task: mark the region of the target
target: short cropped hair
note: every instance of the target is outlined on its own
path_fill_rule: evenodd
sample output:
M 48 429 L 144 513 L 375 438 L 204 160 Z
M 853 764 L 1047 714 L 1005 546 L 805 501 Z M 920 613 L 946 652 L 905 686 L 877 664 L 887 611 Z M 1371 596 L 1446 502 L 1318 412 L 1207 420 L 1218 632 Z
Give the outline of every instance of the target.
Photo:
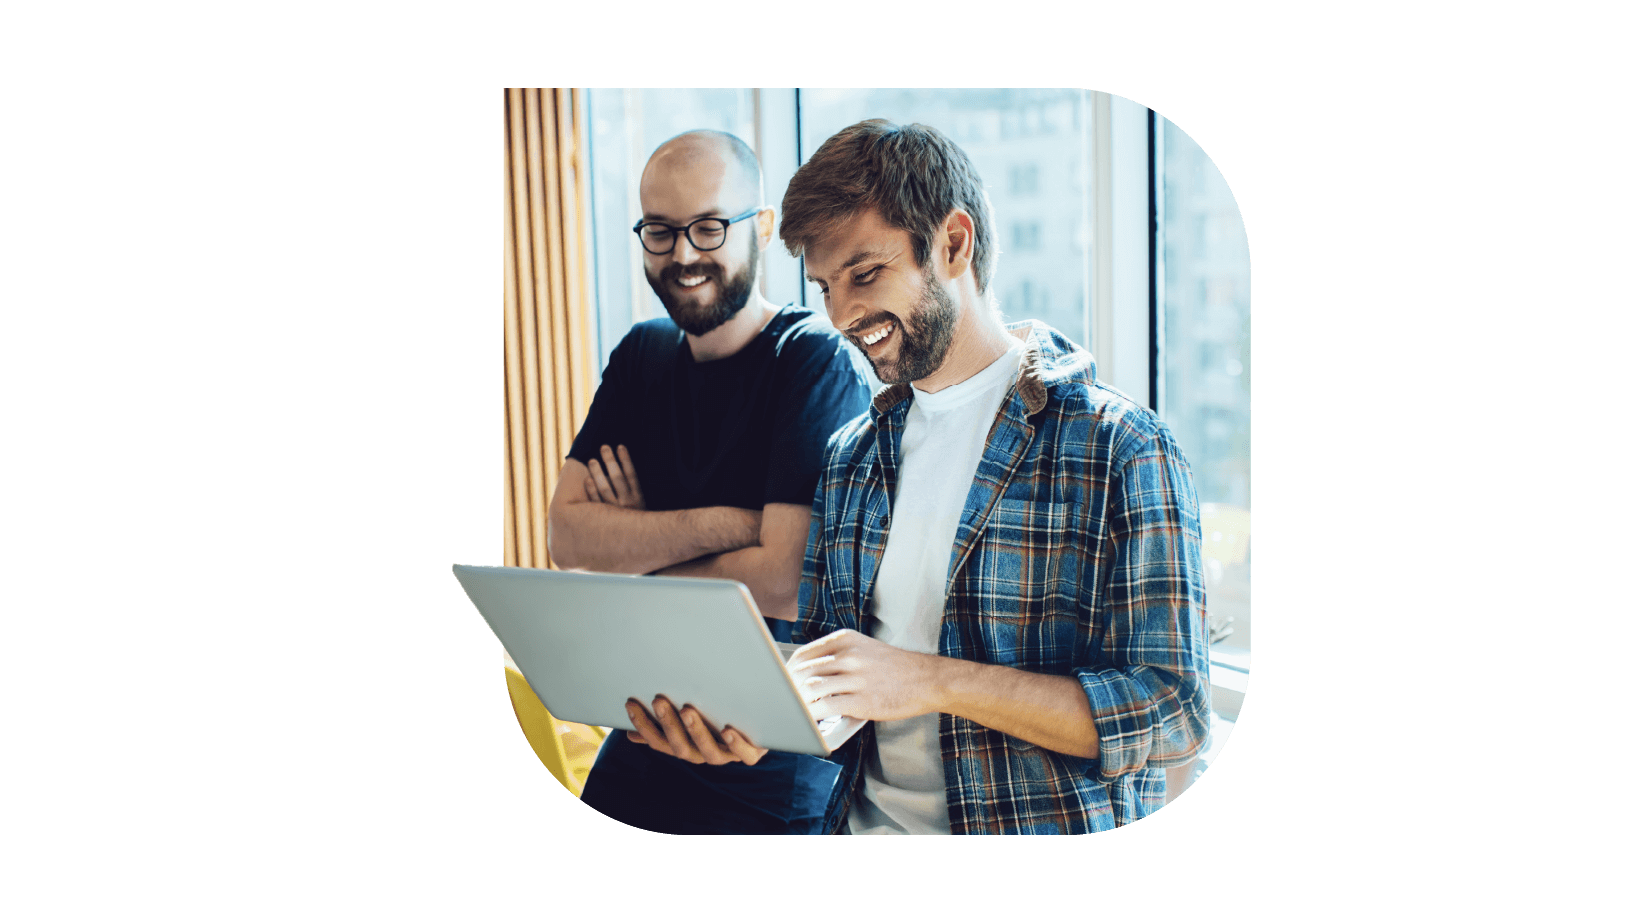
M 900 126 L 883 119 L 869 119 L 843 129 L 825 141 L 791 178 L 782 202 L 779 234 L 791 255 L 797 256 L 846 221 L 869 209 L 877 209 L 887 223 L 910 233 L 917 265 L 927 268 L 932 240 L 951 212 L 960 207 L 972 217 L 974 228 L 972 267 L 979 293 L 984 293 L 995 271 L 995 249 L 991 207 L 980 176 L 964 151 L 936 129 L 918 123 Z

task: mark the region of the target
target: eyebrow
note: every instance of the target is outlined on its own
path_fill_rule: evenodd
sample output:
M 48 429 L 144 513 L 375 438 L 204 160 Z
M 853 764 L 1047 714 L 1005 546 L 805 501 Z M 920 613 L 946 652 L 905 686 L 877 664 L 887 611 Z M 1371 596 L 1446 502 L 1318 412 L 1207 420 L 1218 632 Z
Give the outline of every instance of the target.
M 715 207 L 699 213 L 683 221 L 683 225 L 702 218 L 711 217 L 722 217 L 726 214 L 723 209 Z M 644 221 L 654 221 L 666 223 L 670 223 L 670 219 L 665 216 L 650 212 L 645 212 L 642 217 Z
M 891 257 L 888 253 L 889 247 L 881 246 L 873 248 L 869 248 L 858 251 L 838 267 L 837 273 L 840 274 L 861 263 L 881 257 L 886 259 Z M 825 281 L 805 271 L 806 280 L 819 284 Z

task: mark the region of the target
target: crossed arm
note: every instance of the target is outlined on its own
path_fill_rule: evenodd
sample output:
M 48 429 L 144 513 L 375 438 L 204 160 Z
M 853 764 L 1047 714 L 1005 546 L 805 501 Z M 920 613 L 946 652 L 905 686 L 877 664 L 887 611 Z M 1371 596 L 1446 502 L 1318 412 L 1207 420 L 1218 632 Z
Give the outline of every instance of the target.
M 730 578 L 746 584 L 763 615 L 793 621 L 797 614 L 797 593 L 811 510 L 805 505 L 773 503 L 759 511 L 723 506 L 666 511 L 647 510 L 634 466 L 624 446 L 602 446 L 599 458 L 585 464 L 573 459 L 566 461 L 548 509 L 548 548 L 555 562 L 564 567 L 618 573 Z

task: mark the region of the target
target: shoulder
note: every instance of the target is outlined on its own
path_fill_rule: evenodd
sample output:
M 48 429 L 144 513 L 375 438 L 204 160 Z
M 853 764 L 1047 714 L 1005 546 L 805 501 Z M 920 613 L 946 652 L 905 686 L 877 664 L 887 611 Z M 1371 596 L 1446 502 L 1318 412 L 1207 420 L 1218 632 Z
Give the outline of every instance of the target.
M 1039 322 L 1031 321 L 1027 345 L 1027 374 L 1041 383 L 1043 411 L 1051 425 L 1076 439 L 1097 444 L 1117 468 L 1136 457 L 1158 451 L 1175 451 L 1172 437 L 1165 424 L 1154 412 L 1120 390 L 1098 378 L 1093 357 L 1056 330 Z
M 765 330 L 774 367 L 781 379 L 796 387 L 823 386 L 834 391 L 847 394 L 847 405 L 841 412 L 851 413 L 863 407 L 870 394 L 869 385 L 861 368 L 862 362 L 856 362 L 853 348 L 824 315 L 798 307 L 789 306 L 780 310 Z
M 859 414 L 842 424 L 828 439 L 824 450 L 823 481 L 840 480 L 864 460 L 876 445 L 877 426 L 874 414 L 868 410 Z
M 857 472 L 870 463 L 870 455 L 874 452 L 877 429 L 869 412 L 864 412 L 845 422 L 828 437 L 823 450 L 816 494 L 815 511 L 820 528 L 824 531 L 835 528 L 839 521 L 837 517 L 850 505 L 850 497 L 859 498 Z
M 773 350 L 776 356 L 785 361 L 800 361 L 816 357 L 828 359 L 839 354 L 846 361 L 849 344 L 825 317 L 816 312 L 794 306 L 787 306 L 780 309 L 765 329 L 773 341 Z
M 604 378 L 608 381 L 636 376 L 645 380 L 661 369 L 670 367 L 665 359 L 674 355 L 683 341 L 683 333 L 670 319 L 662 317 L 639 322 L 631 327 L 611 352 L 605 367 Z
M 669 318 L 661 317 L 638 322 L 629 330 L 616 347 L 616 351 L 624 355 L 636 357 L 675 350 L 683 338 L 682 330 Z

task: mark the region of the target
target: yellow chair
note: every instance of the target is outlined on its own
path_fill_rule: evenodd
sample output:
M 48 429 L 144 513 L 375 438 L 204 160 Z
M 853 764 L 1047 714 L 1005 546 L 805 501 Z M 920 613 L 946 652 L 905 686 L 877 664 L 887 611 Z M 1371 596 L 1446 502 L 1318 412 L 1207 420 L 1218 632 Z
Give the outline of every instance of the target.
M 552 775 L 574 795 L 580 796 L 589 772 L 608 729 L 560 721 L 547 710 L 510 657 L 505 656 L 505 672 L 509 695 L 519 724 L 532 748 Z

